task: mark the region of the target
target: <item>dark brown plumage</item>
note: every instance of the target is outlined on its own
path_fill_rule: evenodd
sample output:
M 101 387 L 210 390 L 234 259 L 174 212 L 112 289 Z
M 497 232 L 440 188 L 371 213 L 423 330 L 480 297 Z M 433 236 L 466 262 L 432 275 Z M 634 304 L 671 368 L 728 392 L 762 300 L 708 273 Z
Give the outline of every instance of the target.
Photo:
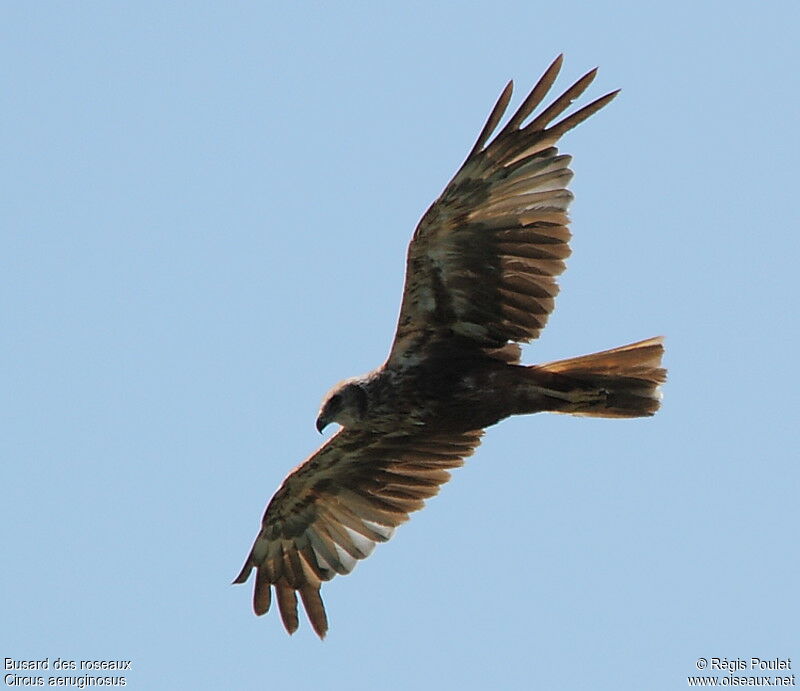
M 380 542 L 388 540 L 395 528 L 432 496 L 479 443 L 483 429 L 511 415 L 546 411 L 600 417 L 637 417 L 653 415 L 659 407 L 658 385 L 665 380 L 662 339 L 655 338 L 595 354 L 536 366 L 520 366 L 520 344 L 537 338 L 554 306 L 556 279 L 570 253 L 567 208 L 572 198 L 568 189 L 570 156 L 560 155 L 554 145 L 562 135 L 607 104 L 617 93 L 609 93 L 560 120 L 556 120 L 590 84 L 596 72 L 592 70 L 525 125 L 554 82 L 563 60 L 559 55 L 500 133 L 491 140 L 511 97 L 512 83 L 505 88 L 463 166 L 419 222 L 408 251 L 406 281 L 395 339 L 385 365 L 367 375 L 340 384 L 324 401 L 316 424 L 320 430 L 333 421 L 343 428 L 287 477 L 267 507 L 257 539 L 236 582 L 243 583 L 256 568 L 253 608 L 259 616 L 269 610 L 273 588 L 284 625 L 290 634 L 298 628 L 297 601 L 298 592 L 315 632 L 323 638 L 329 626 L 320 594 L 321 583 L 338 574 L 346 574 Z

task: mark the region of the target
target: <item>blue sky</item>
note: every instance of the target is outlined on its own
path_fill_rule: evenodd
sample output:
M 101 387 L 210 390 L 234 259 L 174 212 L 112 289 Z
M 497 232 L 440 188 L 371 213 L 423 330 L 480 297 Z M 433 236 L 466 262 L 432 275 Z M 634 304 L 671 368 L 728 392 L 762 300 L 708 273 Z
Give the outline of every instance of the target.
M 698 657 L 800 657 L 798 528 L 797 201 L 799 21 L 797 2 L 589 3 L 192 3 L 8 2 L 0 8 L 2 183 L 0 274 L 2 390 L 2 565 L 0 658 L 132 659 L 132 688 L 669 689 L 684 687 Z M 320 643 L 306 623 L 289 639 L 274 612 L 258 620 L 250 610 L 251 587 L 230 586 L 250 547 L 266 503 L 286 473 L 320 444 L 313 420 L 321 397 L 334 382 L 382 363 L 392 337 L 402 286 L 405 248 L 417 220 L 461 163 L 507 79 L 517 82 L 514 105 L 560 51 L 567 56 L 559 87 L 599 64 L 589 98 L 622 87 L 617 100 L 566 137 L 561 149 L 574 155 L 573 250 L 555 312 L 541 339 L 525 349 L 526 362 L 565 358 L 664 333 L 670 374 L 661 413 L 649 421 L 592 420 L 543 415 L 506 421 L 490 431 L 478 452 L 428 506 L 348 576 L 323 587 L 332 630 Z

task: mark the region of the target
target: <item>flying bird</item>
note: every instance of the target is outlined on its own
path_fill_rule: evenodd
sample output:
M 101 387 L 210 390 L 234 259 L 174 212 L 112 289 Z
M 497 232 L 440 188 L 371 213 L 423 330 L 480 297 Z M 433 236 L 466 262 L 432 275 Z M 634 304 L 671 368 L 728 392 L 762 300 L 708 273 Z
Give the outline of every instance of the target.
M 553 84 L 563 61 L 559 55 L 497 135 L 492 138 L 510 101 L 513 83 L 507 84 L 461 168 L 420 220 L 408 248 L 405 284 L 395 337 L 385 364 L 368 374 L 342 382 L 324 398 L 316 423 L 319 432 L 332 422 L 341 426 L 337 433 L 288 475 L 267 506 L 256 541 L 235 583 L 244 583 L 255 568 L 253 607 L 257 616 L 269 611 L 273 588 L 283 624 L 290 635 L 298 628 L 298 592 L 314 631 L 322 638 L 329 628 L 320 585 L 337 574 L 346 574 L 425 503 L 478 446 L 484 429 L 510 416 L 546 412 L 609 418 L 633 418 L 653 415 L 660 406 L 659 385 L 665 381 L 662 338 L 654 338 L 594 354 L 532 366 L 520 364 L 520 345 L 538 337 L 553 309 L 557 283 L 570 253 L 567 209 L 573 196 L 568 190 L 571 156 L 560 154 L 555 146 L 562 135 L 608 104 L 617 94 L 616 90 L 559 119 L 592 82 L 597 69 L 587 73 L 531 119 Z

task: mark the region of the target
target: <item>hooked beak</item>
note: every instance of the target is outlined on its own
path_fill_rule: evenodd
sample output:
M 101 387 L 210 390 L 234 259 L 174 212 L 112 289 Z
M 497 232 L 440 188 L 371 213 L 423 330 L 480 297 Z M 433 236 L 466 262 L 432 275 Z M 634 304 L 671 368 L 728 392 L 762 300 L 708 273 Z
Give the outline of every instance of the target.
M 316 428 L 319 433 L 322 433 L 325 428 L 331 423 L 324 415 L 320 414 L 316 421 Z

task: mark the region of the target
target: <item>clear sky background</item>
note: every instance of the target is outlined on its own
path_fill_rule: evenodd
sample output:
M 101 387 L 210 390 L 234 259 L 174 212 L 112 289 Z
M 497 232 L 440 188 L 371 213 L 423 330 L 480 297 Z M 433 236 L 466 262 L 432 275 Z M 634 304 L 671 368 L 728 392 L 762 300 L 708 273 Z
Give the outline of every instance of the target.
M 698 657 L 791 657 L 800 668 L 798 505 L 798 161 L 800 6 L 797 2 L 728 2 L 467 3 L 3 2 L 0 11 L 2 181 L 0 270 L 2 399 L 0 658 L 132 659 L 129 688 L 460 689 L 675 689 L 685 687 Z M 418 219 L 461 163 L 507 79 L 517 82 L 514 105 L 562 50 L 567 57 L 559 89 L 597 64 L 602 69 L 586 100 L 622 87 L 618 100 L 568 135 L 560 148 L 574 155 L 573 251 L 555 312 L 541 340 L 525 348 L 528 363 L 577 355 L 664 333 L 670 376 L 661 413 L 651 420 L 593 420 L 543 415 L 504 421 L 434 500 L 355 570 L 323 587 L 332 630 L 321 643 L 306 623 L 289 639 L 275 611 L 257 619 L 251 612 L 251 586 L 230 586 L 252 544 L 266 503 L 285 475 L 321 443 L 313 424 L 321 396 L 335 381 L 381 364 L 391 341 L 402 289 L 405 246 Z

